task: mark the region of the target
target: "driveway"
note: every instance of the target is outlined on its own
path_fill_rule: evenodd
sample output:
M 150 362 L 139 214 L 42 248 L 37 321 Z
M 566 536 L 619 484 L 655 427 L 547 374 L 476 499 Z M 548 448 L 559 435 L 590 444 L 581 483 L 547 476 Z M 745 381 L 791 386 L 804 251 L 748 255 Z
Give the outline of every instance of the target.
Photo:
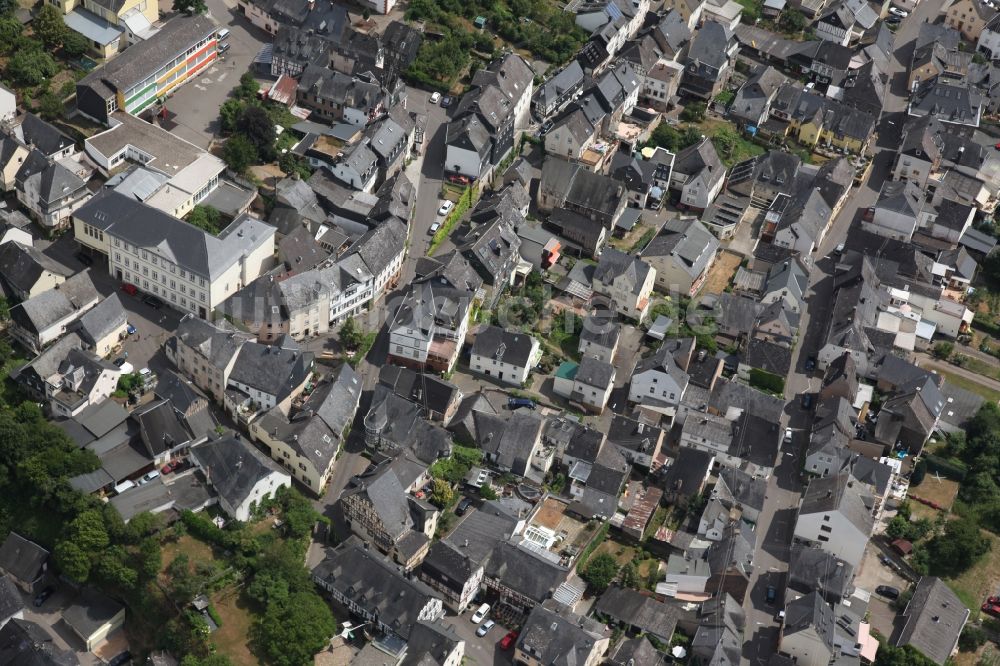
M 872 626 L 885 636 L 891 635 L 896 612 L 891 605 L 891 601 L 874 593 L 877 586 L 884 585 L 894 587 L 902 591 L 909 587 L 910 583 L 896 572 L 879 561 L 880 551 L 873 543 L 866 550 L 859 569 L 855 574 L 854 584 L 857 588 L 865 590 L 871 593 L 869 608 L 871 616 Z
M 231 48 L 196 78 L 186 83 L 167 99 L 166 106 L 176 127 L 171 128 L 172 133 L 202 148 L 209 148 L 219 129 L 219 109 L 239 82 L 240 76 L 249 69 L 254 58 L 263 46 L 272 41 L 271 36 L 253 25 L 236 10 L 236 3 L 224 0 L 206 0 L 210 16 L 217 22 L 231 31 L 227 41 Z
M 69 606 L 77 593 L 72 588 L 55 583 L 56 591 L 39 609 L 33 605 L 33 596 L 21 593 L 25 605 L 23 619 L 37 624 L 46 629 L 53 638 L 53 643 L 61 649 L 73 651 L 81 666 L 97 666 L 106 662 L 93 653 L 86 651 L 84 644 L 62 619 L 62 611 Z M 109 660 L 127 648 L 123 630 L 119 629 L 110 636 L 108 640 L 97 646 L 96 651 Z M 113 651 L 115 654 L 106 654 Z
M 442 621 L 447 625 L 452 625 L 457 635 L 466 643 L 464 663 L 476 664 L 483 666 L 498 664 L 508 664 L 512 662 L 513 649 L 504 651 L 499 648 L 499 642 L 508 633 L 508 629 L 499 624 L 493 627 L 485 637 L 476 637 L 476 629 L 479 627 L 471 622 L 471 617 L 477 605 L 461 615 L 456 616 L 449 613 Z

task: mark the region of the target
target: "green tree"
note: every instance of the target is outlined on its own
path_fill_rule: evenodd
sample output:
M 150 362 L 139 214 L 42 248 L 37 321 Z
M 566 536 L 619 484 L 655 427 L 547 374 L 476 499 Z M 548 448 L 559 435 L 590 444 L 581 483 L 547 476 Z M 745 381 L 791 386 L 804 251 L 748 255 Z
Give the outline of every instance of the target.
M 915 466 L 910 478 L 910 487 L 915 487 L 920 485 L 925 478 L 927 466 L 925 459 L 921 458 Z
M 56 6 L 49 4 L 44 4 L 38 11 L 31 24 L 34 35 L 40 39 L 50 49 L 57 47 L 61 44 L 68 30 L 65 24 L 62 13 Z
M 96 553 L 107 547 L 110 541 L 103 518 L 97 510 L 88 510 L 79 514 L 67 527 L 67 538 L 72 541 L 85 552 Z
M 634 563 L 630 561 L 625 564 L 621 569 L 620 574 L 620 582 L 623 587 L 638 589 L 640 586 L 640 579 L 637 568 Z
M 204 0 L 173 0 L 172 10 L 185 13 L 189 15 L 198 14 L 203 14 L 207 12 L 207 6 Z
M 933 353 L 935 357 L 944 360 L 948 359 L 954 351 L 954 344 L 950 342 L 938 342 L 933 348 Z
M 442 479 L 434 479 L 430 499 L 431 503 L 440 508 L 445 508 L 451 505 L 454 500 L 454 492 L 450 483 Z
M 286 603 L 269 605 L 264 615 L 255 625 L 254 638 L 267 660 L 275 666 L 300 666 L 312 662 L 314 655 L 324 648 L 337 630 L 337 625 L 327 604 L 315 592 L 300 592 L 291 596 Z
M 25 86 L 32 86 L 40 84 L 48 77 L 54 76 L 59 71 L 59 67 L 50 54 L 38 49 L 29 46 L 19 50 L 9 59 L 7 67 L 7 73 L 17 84 Z
M 698 123 L 704 121 L 706 117 L 707 108 L 705 103 L 699 102 L 693 102 L 685 106 L 680 115 L 680 119 L 685 122 Z
M 141 576 L 147 579 L 152 579 L 157 576 L 162 566 L 162 550 L 159 542 L 152 538 L 147 538 L 140 543 L 138 555 L 138 571 Z
M 740 138 L 732 128 L 724 128 L 716 133 L 712 138 L 712 142 L 723 161 L 728 161 L 733 159 L 740 142 Z
M 932 575 L 943 577 L 953 577 L 959 575 L 977 562 L 982 555 L 989 551 L 991 543 L 980 531 L 978 524 L 971 517 L 962 517 L 946 523 L 942 534 L 936 535 L 926 543 L 928 572 Z
M 488 501 L 498 499 L 498 496 L 491 486 L 485 484 L 479 488 L 479 493 L 481 498 Z
M 966 624 L 961 633 L 958 642 L 959 650 L 965 652 L 974 652 L 987 642 L 987 634 L 980 628 L 972 624 Z
M 10 305 L 8 300 L 4 297 L 0 297 L 0 321 L 8 321 L 10 318 Z M 9 352 L 3 355 L 5 358 L 9 358 L 11 355 Z
M 0 21 L 0 53 L 8 54 L 14 51 L 22 40 L 23 32 L 23 25 L 16 19 L 5 15 Z
M 56 545 L 53 553 L 56 565 L 65 576 L 78 583 L 83 583 L 87 581 L 91 568 L 91 562 L 90 555 L 71 541 L 60 541 Z
M 350 317 L 344 321 L 339 330 L 339 338 L 342 345 L 348 349 L 357 349 L 361 344 L 364 336 L 364 332 L 360 328 L 354 318 Z
M 795 8 L 787 7 L 782 12 L 778 22 L 779 27 L 787 33 L 796 34 L 800 33 L 806 28 L 806 19 L 802 12 Z
M 874 662 L 874 666 L 934 666 L 935 663 L 923 655 L 909 644 L 903 647 L 897 647 L 880 638 L 880 645 Z
M 50 91 L 45 93 L 39 98 L 38 103 L 37 110 L 41 117 L 47 120 L 52 120 L 61 117 L 64 111 L 64 107 L 63 103 L 55 93 Z
M 84 55 L 90 48 L 89 40 L 81 34 L 68 29 L 62 40 L 62 50 L 64 55 L 68 58 L 78 58 Z
M 239 99 L 228 99 L 220 106 L 220 125 L 223 132 L 230 133 L 236 130 L 238 117 L 247 103 Z
M 249 100 L 254 100 L 260 89 L 260 85 L 254 77 L 252 72 L 248 71 L 241 76 L 239 85 L 233 93 L 238 99 Z
M 209 205 L 198 204 L 189 212 L 185 219 L 192 225 L 213 235 L 217 235 L 221 230 L 221 213 L 216 209 Z
M 245 136 L 256 149 L 258 155 L 265 161 L 271 161 L 274 157 L 274 147 L 276 136 L 275 126 L 270 116 L 262 107 L 255 105 L 246 105 L 236 119 L 236 131 Z
M 309 536 L 317 522 L 330 522 L 327 518 L 315 510 L 311 502 L 295 489 L 283 489 L 281 492 L 282 516 L 285 522 L 285 531 L 290 538 L 298 540 Z
M 593 589 L 599 593 L 605 591 L 618 573 L 619 569 L 617 562 L 612 556 L 606 553 L 602 553 L 595 556 L 588 561 L 581 576 Z
M 258 154 L 254 144 L 249 141 L 245 136 L 238 134 L 229 138 L 226 142 L 223 149 L 223 159 L 228 167 L 233 171 L 239 174 L 244 174 L 250 166 L 258 162 Z
M 122 546 L 114 546 L 101 552 L 97 559 L 92 572 L 98 579 L 106 584 L 125 590 L 131 590 L 136 588 L 138 581 L 138 572 L 127 564 L 128 553 Z

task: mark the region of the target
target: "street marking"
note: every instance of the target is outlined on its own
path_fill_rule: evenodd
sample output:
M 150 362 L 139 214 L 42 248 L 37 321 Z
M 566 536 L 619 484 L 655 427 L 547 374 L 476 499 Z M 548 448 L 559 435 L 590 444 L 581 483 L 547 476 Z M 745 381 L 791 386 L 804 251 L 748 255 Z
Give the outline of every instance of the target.
M 205 77 L 201 79 L 201 83 L 207 85 L 208 85 L 214 82 L 213 81 L 210 77 Z
M 196 83 L 195 85 L 194 83 L 194 87 L 202 91 L 207 91 L 207 89 L 206 87 Z
M 227 71 L 225 72 L 224 72 L 218 77 L 217 82 L 221 82 L 228 76 L 229 72 Z

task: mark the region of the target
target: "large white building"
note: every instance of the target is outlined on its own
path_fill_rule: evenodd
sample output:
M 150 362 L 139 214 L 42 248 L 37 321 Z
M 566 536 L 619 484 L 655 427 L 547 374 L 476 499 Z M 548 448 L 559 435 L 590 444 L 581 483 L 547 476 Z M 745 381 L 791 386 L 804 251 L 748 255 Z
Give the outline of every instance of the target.
M 870 499 L 867 488 L 847 472 L 834 475 L 816 478 L 811 481 L 802 500 L 794 530 L 794 539 L 798 542 L 818 547 L 858 568 L 874 526 L 874 519 L 865 499 Z
M 75 237 L 80 244 L 107 257 L 109 272 L 118 280 L 133 285 L 143 292 L 157 296 L 176 309 L 207 319 L 217 305 L 268 270 L 273 264 L 275 228 L 253 217 L 244 215 L 233 222 L 216 237 L 161 211 L 117 192 L 104 190 L 73 215 Z
M 144 182 L 144 187 L 132 187 L 129 192 L 151 206 L 176 217 L 182 217 L 218 187 L 225 165 L 221 159 L 167 131 L 125 112 L 117 111 L 109 118 L 112 127 L 85 140 L 85 151 L 106 176 L 128 161 L 138 164 L 152 173 Z

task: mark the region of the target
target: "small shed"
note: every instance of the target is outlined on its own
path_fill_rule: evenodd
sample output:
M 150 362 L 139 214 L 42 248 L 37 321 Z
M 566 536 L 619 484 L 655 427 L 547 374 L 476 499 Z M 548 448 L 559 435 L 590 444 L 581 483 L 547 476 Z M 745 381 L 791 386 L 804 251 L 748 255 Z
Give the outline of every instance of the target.
M 476 28 L 481 30 L 485 28 L 487 20 L 485 16 L 477 16 L 475 20 L 474 19 L 474 24 Z
M 905 557 L 911 554 L 913 549 L 913 545 L 910 541 L 903 539 L 896 539 L 891 544 L 892 548 L 900 555 Z
M 661 314 L 652 324 L 647 332 L 647 336 L 648 336 L 657 340 L 664 340 L 668 331 L 673 323 L 673 319 Z

